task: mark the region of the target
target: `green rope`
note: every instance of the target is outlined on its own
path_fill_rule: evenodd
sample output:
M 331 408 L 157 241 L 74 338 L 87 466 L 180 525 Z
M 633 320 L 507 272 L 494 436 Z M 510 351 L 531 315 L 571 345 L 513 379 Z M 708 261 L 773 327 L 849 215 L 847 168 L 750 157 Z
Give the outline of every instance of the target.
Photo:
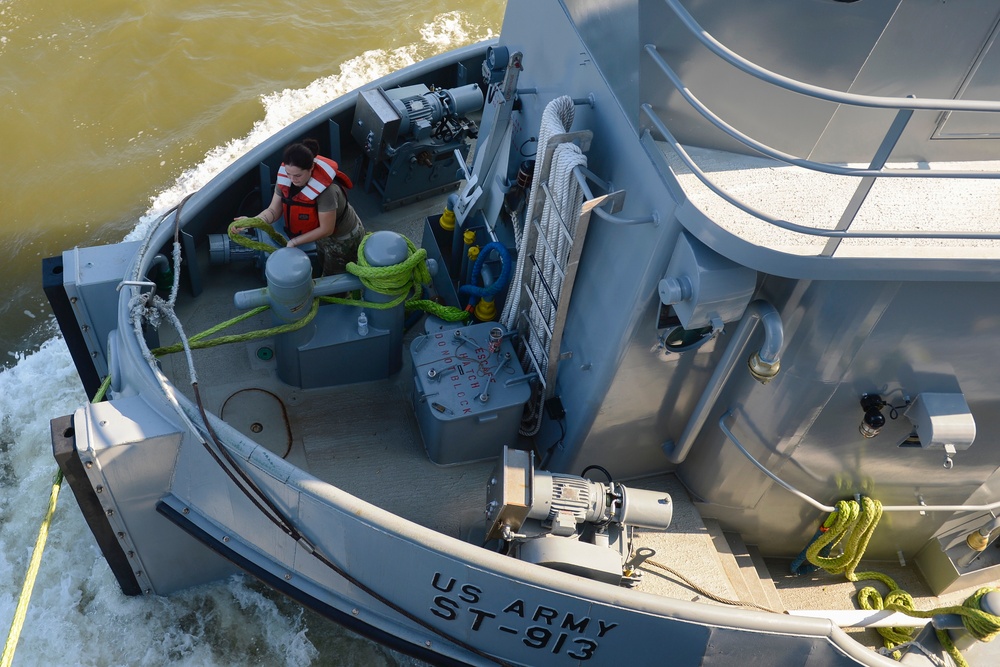
M 835 511 L 828 516 L 820 530 L 825 532 L 807 550 L 808 561 L 834 575 L 843 572 L 849 581 L 874 580 L 883 583 L 890 591 L 883 597 L 873 586 L 865 586 L 856 594 L 859 607 L 866 610 L 890 610 L 918 618 L 930 618 L 939 614 L 960 614 L 967 631 L 979 641 L 989 642 L 1000 633 L 1000 618 L 981 609 L 980 600 L 986 593 L 999 589 L 981 588 L 960 606 L 953 606 L 924 611 L 915 610 L 912 595 L 899 588 L 895 581 L 887 575 L 875 571 L 855 572 L 882 514 L 881 502 L 862 496 L 860 501 L 839 501 Z M 883 637 L 886 648 L 890 650 L 912 640 L 913 627 L 886 627 L 876 629 Z M 936 630 L 938 639 L 959 667 L 969 667 L 946 630 Z M 842 545 L 842 554 L 834 557 L 822 557 L 819 552 L 828 544 L 832 546 Z M 900 651 L 893 651 L 892 655 L 898 661 L 901 657 Z
M 47 511 L 41 523 L 11 624 L 0 661 L 0 667 L 10 667 L 13 661 L 14 655 L 23 627 L 30 600 L 40 567 L 52 519 L 55 512 L 63 478 L 62 470 L 58 468 L 52 482 Z M 97 403 L 103 400 L 111 380 L 109 375 L 101 384 L 92 402 Z
M 252 249 L 270 253 L 277 249 L 275 246 L 263 243 L 249 238 L 235 231 L 238 227 L 239 229 L 248 228 L 255 228 L 263 230 L 274 241 L 278 248 L 287 246 L 287 239 L 274 230 L 273 226 L 256 217 L 254 218 L 245 218 L 233 221 L 229 226 L 227 230 L 228 235 L 231 240 L 239 245 Z
M 459 308 L 449 306 L 430 300 L 421 300 L 415 299 L 407 302 L 406 307 L 407 310 L 422 310 L 443 320 L 451 322 L 466 321 L 470 318 L 471 314 L 467 311 Z
M 837 503 L 835 512 L 830 515 L 824 523 L 825 532 L 807 549 L 807 557 L 811 563 L 820 567 L 832 574 L 844 573 L 849 582 L 861 579 L 879 579 L 885 576 L 878 573 L 870 572 L 856 573 L 855 571 L 864 553 L 882 514 L 881 503 L 868 497 L 861 497 L 861 502 L 851 501 L 841 501 Z M 828 543 L 831 547 L 842 546 L 842 554 L 834 557 L 824 557 L 819 554 Z
M 309 312 L 302 319 L 295 322 L 246 333 L 219 337 L 214 339 L 206 340 L 208 336 L 265 311 L 270 306 L 261 306 L 210 328 L 189 338 L 189 346 L 193 349 L 205 349 L 225 344 L 248 341 L 294 331 L 300 329 L 310 322 L 318 312 L 320 299 L 314 299 Z M 184 349 L 183 343 L 176 343 L 172 345 L 151 350 L 152 356 L 161 356 L 178 352 Z
M 412 291 L 413 296 L 406 302 L 406 311 L 423 310 L 444 320 L 453 322 L 466 320 L 471 316 L 467 311 L 428 300 L 421 299 L 422 285 L 430 283 L 432 279 L 426 263 L 427 250 L 419 249 L 406 237 L 401 235 L 408 245 L 409 257 L 400 264 L 387 267 L 372 267 L 365 258 L 364 247 L 371 233 L 363 238 L 358 251 L 358 261 L 347 263 L 347 271 L 361 279 L 363 285 L 379 293 L 397 297 L 388 302 L 381 303 L 330 296 L 319 297 L 323 302 L 349 305 L 378 310 L 389 309 L 402 303 Z M 236 243 L 248 248 L 270 253 L 276 250 L 274 246 L 256 241 L 236 232 L 236 228 L 258 228 L 266 232 L 280 248 L 287 244 L 286 239 L 275 231 L 271 225 L 258 218 L 245 218 L 230 223 L 227 236 Z
M 261 306 L 210 328 L 189 338 L 189 346 L 193 349 L 204 349 L 230 343 L 249 341 L 294 331 L 303 327 L 313 320 L 318 311 L 320 302 L 339 303 L 377 309 L 389 309 L 403 302 L 412 292 L 412 297 L 406 305 L 407 310 L 422 309 L 449 321 L 465 320 L 469 315 L 466 311 L 419 298 L 422 292 L 422 285 L 432 282 L 426 262 L 426 251 L 415 247 L 404 235 L 409 251 L 409 257 L 398 265 L 387 267 L 372 267 L 364 260 L 363 248 L 370 234 L 363 239 L 359 249 L 359 262 L 347 264 L 348 271 L 360 278 L 363 285 L 377 292 L 396 297 L 385 304 L 326 296 L 314 299 L 308 314 L 298 321 L 248 333 L 208 338 L 216 333 L 265 311 L 269 306 Z M 53 484 L 48 511 L 42 523 L 11 627 L 0 663 L 0 667 L 10 667 L 26 614 L 48 533 L 48 528 L 55 510 L 62 477 L 61 469 L 57 474 Z M 235 231 L 236 228 L 261 228 L 282 248 L 288 242 L 260 218 L 247 218 L 232 222 L 227 231 L 230 239 L 244 247 L 271 253 L 275 247 L 250 239 Z M 181 342 L 169 346 L 157 348 L 151 351 L 155 357 L 182 351 L 184 347 Z M 94 403 L 102 400 L 110 384 L 108 376 L 95 396 Z
M 418 249 L 410 239 L 401 235 L 408 247 L 409 256 L 402 262 L 393 266 L 381 267 L 374 267 L 367 262 L 364 249 L 371 233 L 363 238 L 358 251 L 358 261 L 348 263 L 346 268 L 348 272 L 358 277 L 365 287 L 382 294 L 397 297 L 386 303 L 376 303 L 361 301 L 349 301 L 339 300 L 334 297 L 321 297 L 335 303 L 346 303 L 374 309 L 387 309 L 395 306 L 402 302 L 412 293 L 405 305 L 406 311 L 423 310 L 449 321 L 460 321 L 468 318 L 470 314 L 461 309 L 422 299 L 422 286 L 431 283 L 432 279 L 426 262 L 427 254 L 425 249 Z

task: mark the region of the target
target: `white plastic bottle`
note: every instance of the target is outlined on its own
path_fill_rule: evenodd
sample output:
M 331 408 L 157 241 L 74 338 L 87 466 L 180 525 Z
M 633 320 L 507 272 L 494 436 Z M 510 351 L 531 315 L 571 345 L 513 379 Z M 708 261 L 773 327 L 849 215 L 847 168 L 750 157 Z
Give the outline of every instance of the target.
M 368 322 L 367 317 L 364 311 L 362 311 L 359 316 L 358 319 L 357 329 L 359 336 L 366 336 L 368 333 Z

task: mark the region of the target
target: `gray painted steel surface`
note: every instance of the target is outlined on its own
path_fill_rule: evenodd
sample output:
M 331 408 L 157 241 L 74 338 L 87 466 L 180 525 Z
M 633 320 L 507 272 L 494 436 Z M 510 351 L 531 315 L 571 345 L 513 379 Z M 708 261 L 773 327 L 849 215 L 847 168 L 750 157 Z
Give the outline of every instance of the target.
M 649 42 L 712 108 L 750 135 L 805 158 L 869 162 L 895 112 L 850 109 L 766 88 L 762 81 L 724 67 L 686 32 L 665 1 L 586 0 L 566 3 L 510 0 L 500 43 L 520 57 L 518 106 L 484 114 L 512 172 L 527 158 L 546 103 L 564 94 L 577 101 L 573 129 L 593 133 L 587 156 L 588 181 L 614 191 L 619 210 L 592 217 L 565 318 L 555 396 L 536 439 L 518 444 L 540 450 L 549 471 L 572 474 L 596 467 L 618 481 L 674 473 L 687 486 L 699 512 L 771 557 L 793 557 L 824 517 L 789 486 L 827 505 L 862 493 L 888 505 L 986 505 L 997 500 L 1000 385 L 992 361 L 1000 327 L 1000 260 L 963 246 L 927 260 L 904 242 L 875 247 L 869 257 L 805 256 L 736 234 L 697 206 L 678 167 L 664 156 L 639 106 L 647 103 L 683 144 L 745 151 L 688 111 L 644 48 Z M 182 373 L 150 368 L 128 314 L 135 287 L 123 288 L 115 323 L 105 314 L 98 330 L 114 329 L 112 403 L 81 408 L 74 418 L 93 489 L 106 495 L 109 522 L 135 549 L 139 585 L 161 595 L 231 573 L 217 551 L 313 604 L 444 659 L 479 664 L 677 664 L 888 665 L 889 661 L 864 647 L 828 621 L 728 608 L 608 586 L 483 549 L 464 518 L 459 484 L 421 498 L 421 517 L 407 518 L 354 496 L 269 451 L 214 416 L 212 426 L 274 508 L 262 511 L 232 485 L 203 447 L 200 412 L 186 394 L 164 389 Z M 993 42 L 1000 14 L 995 2 L 813 2 L 690 0 L 685 8 L 715 36 L 747 59 L 814 86 L 874 95 L 996 99 Z M 711 267 L 748 266 L 707 302 L 695 302 L 699 325 L 734 319 L 751 300 L 776 318 L 737 341 L 735 320 L 705 343 L 677 352 L 663 342 L 675 324 L 659 290 L 680 237 L 696 249 L 707 280 L 718 277 Z M 930 509 L 891 514 L 868 547 L 874 559 L 919 561 L 934 588 L 961 588 L 962 574 L 947 571 L 936 552 L 954 548 L 989 512 Z M 185 204 L 184 228 L 196 248 L 287 142 L 350 117 L 356 95 L 348 95 L 305 117 L 235 163 Z M 901 136 L 894 158 L 972 161 L 992 156 L 996 114 L 917 112 Z M 915 445 L 906 408 L 918 395 L 962 396 L 976 435 L 945 459 L 945 449 Z M 377 84 L 386 87 L 430 80 L 449 87 L 477 74 L 485 52 L 482 46 L 427 61 Z M 288 389 L 289 427 L 301 448 L 316 441 L 335 452 L 341 432 L 295 418 L 325 396 Z M 272 367 L 232 355 L 232 377 L 201 378 L 208 404 L 240 389 L 238 382 L 275 383 Z M 461 463 L 470 428 L 435 431 L 427 448 L 436 463 Z M 889 421 L 873 439 L 860 433 L 862 394 L 882 395 Z M 123 274 L 142 277 L 172 236 L 173 213 L 155 234 L 141 263 Z M 764 385 L 741 360 L 764 346 L 779 373 Z M 488 185 L 476 211 L 500 211 L 506 182 Z M 193 281 L 216 299 L 224 288 L 202 280 L 211 270 L 189 253 Z M 784 482 L 784 487 L 758 469 L 717 424 L 722 417 L 749 455 Z M 714 375 L 730 344 L 745 346 L 731 372 Z M 977 645 L 968 653 L 975 664 L 991 664 L 997 652 Z M 425 221 L 428 213 L 414 205 L 392 221 Z M 487 220 L 505 240 L 513 237 L 509 219 Z M 478 459 L 507 437 L 506 431 L 474 451 Z M 726 304 L 726 318 L 702 312 L 717 301 Z M 686 434 L 683 457 L 664 445 Z M 280 512 L 292 525 L 283 529 L 263 514 Z M 996 566 L 986 557 L 972 566 L 985 576 Z M 402 338 L 399 313 L 383 328 Z M 343 308 L 350 316 L 337 326 L 355 327 L 356 310 Z

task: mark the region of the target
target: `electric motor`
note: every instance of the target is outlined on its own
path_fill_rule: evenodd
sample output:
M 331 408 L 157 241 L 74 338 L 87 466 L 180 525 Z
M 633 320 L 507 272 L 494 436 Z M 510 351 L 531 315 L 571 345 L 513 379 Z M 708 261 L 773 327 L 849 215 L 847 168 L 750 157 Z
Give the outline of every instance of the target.
M 487 520 L 491 523 L 488 529 L 488 539 L 499 538 L 521 530 L 526 521 L 535 520 L 549 527 L 561 525 L 562 529 L 549 529 L 561 533 L 582 524 L 602 525 L 615 524 L 661 530 L 668 529 L 672 519 L 672 500 L 667 493 L 638 489 L 629 489 L 618 483 L 610 482 L 606 484 L 580 477 L 533 469 L 530 452 L 505 449 L 503 461 L 493 475 L 488 488 Z M 566 520 L 572 516 L 572 527 Z
M 628 489 L 620 484 L 614 483 L 604 484 L 581 477 L 537 471 L 534 475 L 534 489 L 532 505 L 527 517 L 545 522 L 552 522 L 557 515 L 568 513 L 573 515 L 577 524 L 588 523 L 601 524 L 611 522 L 650 529 L 663 530 L 668 528 L 672 519 L 672 502 L 667 494 L 641 489 Z
M 391 100 L 400 117 L 398 132 L 399 136 L 411 136 L 419 140 L 429 138 L 435 124 L 447 118 L 459 117 L 482 108 L 483 102 L 483 95 L 477 83 L 451 89 L 442 89 Z
M 487 540 L 503 540 L 508 554 L 523 561 L 617 585 L 633 586 L 642 578 L 638 568 L 628 564 L 631 557 L 630 530 L 635 527 L 666 531 L 672 520 L 672 500 L 667 493 L 628 488 L 609 479 L 607 483 L 596 482 L 586 478 L 534 469 L 531 452 L 505 448 L 502 461 L 495 470 L 488 484 L 487 525 Z

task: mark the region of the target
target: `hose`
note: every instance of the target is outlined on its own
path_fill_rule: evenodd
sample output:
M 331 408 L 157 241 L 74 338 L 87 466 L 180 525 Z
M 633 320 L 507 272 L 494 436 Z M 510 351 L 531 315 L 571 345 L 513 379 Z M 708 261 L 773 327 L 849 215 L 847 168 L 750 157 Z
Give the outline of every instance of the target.
M 472 283 L 463 285 L 459 288 L 459 292 L 482 298 L 492 298 L 508 285 L 512 271 L 510 254 L 502 243 L 496 242 L 491 242 L 482 249 L 477 258 L 472 271 Z M 475 284 L 476 279 L 481 277 L 481 272 L 487 256 L 495 249 L 501 260 L 501 274 L 491 285 L 480 287 Z

